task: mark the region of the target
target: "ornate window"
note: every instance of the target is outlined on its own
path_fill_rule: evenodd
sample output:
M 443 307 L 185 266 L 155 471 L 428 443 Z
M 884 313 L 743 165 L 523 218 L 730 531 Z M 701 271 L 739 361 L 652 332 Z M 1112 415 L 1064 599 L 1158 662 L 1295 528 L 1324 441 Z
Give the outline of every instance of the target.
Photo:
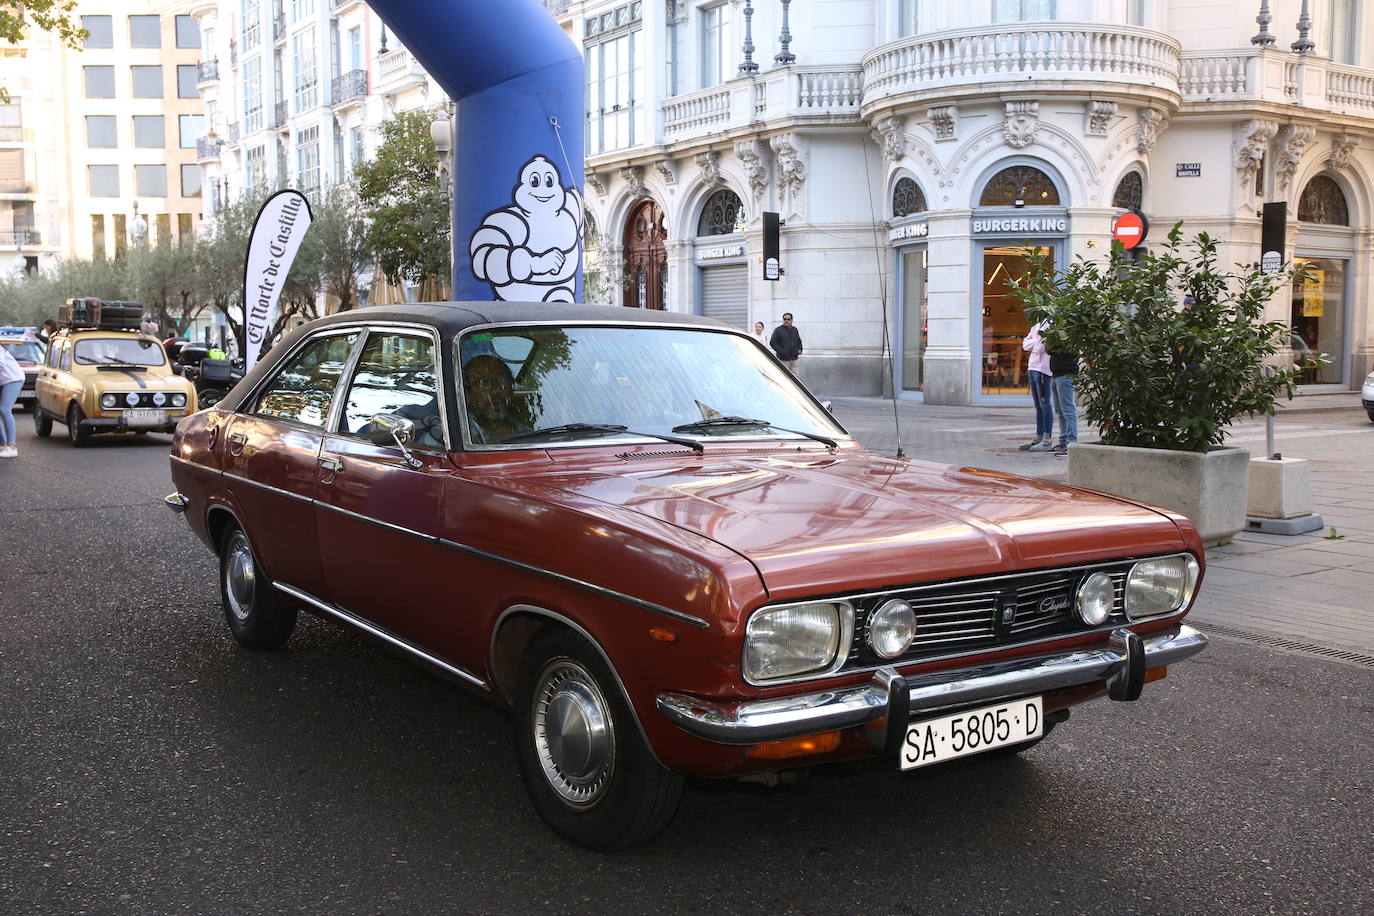
M 1349 221 L 1348 205 L 1344 194 L 1337 182 L 1325 175 L 1318 175 L 1308 182 L 1301 195 L 1298 206 L 1298 221 L 1318 224 L 1348 226 Z
M 1003 169 L 986 184 L 979 202 L 981 206 L 1056 206 L 1060 204 L 1058 190 L 1047 174 L 1034 167 L 1021 165 Z
M 1122 177 L 1115 190 L 1112 201 L 1112 206 L 1117 208 L 1130 210 L 1143 211 L 1143 185 L 1141 174 L 1136 171 L 1131 171 Z
M 697 235 L 702 236 L 734 234 L 745 230 L 744 208 L 738 196 L 730 189 L 720 189 L 712 194 L 707 200 L 700 216 Z
M 584 209 L 583 246 L 586 251 L 594 250 L 598 248 L 600 239 L 597 224 L 593 213 L 589 210 Z
M 897 182 L 893 193 L 892 206 L 893 218 L 899 218 L 913 214 L 925 212 L 927 208 L 925 197 L 920 187 L 914 180 L 904 177 Z

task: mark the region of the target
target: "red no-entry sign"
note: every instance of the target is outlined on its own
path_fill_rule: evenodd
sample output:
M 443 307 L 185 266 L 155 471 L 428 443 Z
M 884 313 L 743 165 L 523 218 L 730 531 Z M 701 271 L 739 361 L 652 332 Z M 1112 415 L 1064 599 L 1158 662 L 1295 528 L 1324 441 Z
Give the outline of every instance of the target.
M 1137 211 L 1129 211 L 1117 217 L 1113 222 L 1111 230 L 1112 239 L 1121 243 L 1125 249 L 1131 249 L 1144 240 L 1148 229 L 1148 223 L 1144 216 Z

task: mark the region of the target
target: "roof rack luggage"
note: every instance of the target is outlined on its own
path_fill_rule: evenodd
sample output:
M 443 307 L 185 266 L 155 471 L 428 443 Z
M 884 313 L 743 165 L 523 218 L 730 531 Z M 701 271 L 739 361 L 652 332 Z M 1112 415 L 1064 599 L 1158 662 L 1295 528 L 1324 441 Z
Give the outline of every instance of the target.
M 141 326 L 143 307 L 140 302 L 108 301 L 93 297 L 69 299 L 66 305 L 59 307 L 59 325 L 66 328 L 96 328 L 104 330 L 138 330 Z

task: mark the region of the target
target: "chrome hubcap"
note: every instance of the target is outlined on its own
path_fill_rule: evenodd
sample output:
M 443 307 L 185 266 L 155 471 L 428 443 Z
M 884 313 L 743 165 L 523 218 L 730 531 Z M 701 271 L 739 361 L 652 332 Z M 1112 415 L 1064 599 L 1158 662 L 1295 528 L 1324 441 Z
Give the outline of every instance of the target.
M 251 552 L 246 539 L 237 531 L 232 538 L 226 558 L 225 571 L 225 592 L 230 611 L 238 621 L 246 621 L 251 610 L 255 583 L 255 569 Z
M 613 772 L 615 744 L 614 728 L 607 703 L 594 678 L 577 663 L 569 659 L 559 659 L 550 663 L 542 673 L 534 700 L 534 742 L 543 772 L 550 785 L 564 802 L 577 807 L 592 806 L 600 800 Z

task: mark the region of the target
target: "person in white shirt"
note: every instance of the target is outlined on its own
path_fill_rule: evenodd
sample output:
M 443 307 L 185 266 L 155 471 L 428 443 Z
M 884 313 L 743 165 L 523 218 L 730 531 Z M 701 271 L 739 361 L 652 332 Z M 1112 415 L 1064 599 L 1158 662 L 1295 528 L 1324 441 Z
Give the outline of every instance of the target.
M 756 321 L 754 325 L 754 336 L 759 342 L 765 346 L 768 346 L 768 339 L 765 334 L 765 324 L 761 321 Z
M 1046 322 L 1041 321 L 1030 328 L 1022 343 L 1023 349 L 1029 352 L 1028 364 L 1031 394 L 1036 413 L 1036 434 L 1034 440 L 1018 447 L 1023 451 L 1051 451 L 1053 447 L 1053 425 L 1054 415 L 1051 403 L 1051 375 L 1049 355 L 1041 335 L 1047 327 Z
M 15 422 L 13 416 L 13 407 L 23 385 L 24 372 L 6 347 L 0 345 L 0 458 L 10 458 L 17 457 Z

